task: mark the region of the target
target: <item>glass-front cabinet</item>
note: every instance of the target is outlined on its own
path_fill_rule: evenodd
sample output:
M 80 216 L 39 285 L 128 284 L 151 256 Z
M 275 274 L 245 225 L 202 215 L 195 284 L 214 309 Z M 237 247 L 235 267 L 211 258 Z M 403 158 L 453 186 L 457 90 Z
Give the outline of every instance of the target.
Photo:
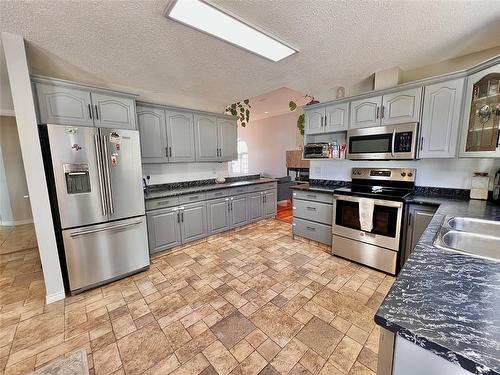
M 499 137 L 500 129 L 500 64 L 470 75 L 467 80 L 467 91 L 464 106 L 464 114 L 463 118 L 464 124 L 461 142 L 461 156 L 472 157 L 500 157 Z

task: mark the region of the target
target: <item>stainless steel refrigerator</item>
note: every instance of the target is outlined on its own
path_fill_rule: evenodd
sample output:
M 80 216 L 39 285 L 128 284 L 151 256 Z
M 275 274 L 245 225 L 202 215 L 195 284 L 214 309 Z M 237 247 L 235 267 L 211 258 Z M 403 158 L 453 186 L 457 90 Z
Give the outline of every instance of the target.
M 67 273 L 67 286 L 72 294 L 115 280 L 148 267 L 150 262 L 149 257 L 142 179 L 142 172 L 139 135 L 138 131 L 129 130 L 55 125 L 43 125 L 40 131 L 48 180 L 52 191 L 52 208 L 58 233 L 61 262 Z

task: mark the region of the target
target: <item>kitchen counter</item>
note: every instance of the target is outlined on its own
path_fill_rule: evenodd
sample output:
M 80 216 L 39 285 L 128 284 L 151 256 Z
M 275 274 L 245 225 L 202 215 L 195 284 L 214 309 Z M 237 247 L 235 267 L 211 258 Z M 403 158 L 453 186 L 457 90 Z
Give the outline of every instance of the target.
M 308 183 L 300 183 L 296 185 L 290 187 L 291 189 L 296 190 L 309 191 L 329 193 L 333 194 L 336 189 L 346 186 L 347 183 L 344 181 L 334 181 L 318 180 L 314 180 Z
M 438 248 L 433 245 L 433 241 L 446 215 L 455 215 L 494 220 L 500 220 L 500 207 L 483 201 L 443 198 L 421 194 L 415 194 L 407 198 L 407 202 L 439 205 L 438 209 L 400 273 L 390 291 L 375 316 L 376 323 L 423 348 L 476 374 L 500 374 L 500 262 L 469 256 L 461 253 Z
M 211 191 L 220 189 L 224 189 L 243 186 L 273 182 L 277 181 L 272 178 L 252 178 L 248 179 L 228 182 L 220 184 L 211 183 L 193 186 L 175 188 L 171 188 L 173 184 L 169 184 L 163 188 L 159 186 L 150 187 L 145 194 L 145 200 L 178 196 L 187 194 Z

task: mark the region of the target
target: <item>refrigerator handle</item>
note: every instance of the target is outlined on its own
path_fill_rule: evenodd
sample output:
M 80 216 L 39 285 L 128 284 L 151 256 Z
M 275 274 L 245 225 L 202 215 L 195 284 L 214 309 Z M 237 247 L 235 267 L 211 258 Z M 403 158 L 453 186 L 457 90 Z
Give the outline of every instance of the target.
M 103 135 L 103 140 L 104 156 L 105 160 L 104 165 L 106 173 L 106 180 L 109 203 L 110 214 L 114 214 L 113 196 L 112 191 L 110 174 L 109 167 L 108 153 L 107 146 L 107 137 Z
M 98 135 L 94 135 L 95 150 L 97 163 L 98 174 L 98 178 L 100 190 L 100 195 L 102 211 L 103 215 L 107 215 L 106 209 L 104 193 L 103 176 L 102 166 L 101 161 L 100 150 L 99 139 Z
M 143 221 L 139 220 L 136 220 L 136 221 L 128 223 L 111 226 L 88 230 L 78 231 L 80 232 L 74 232 L 69 235 L 72 237 L 76 237 L 84 235 L 92 234 L 100 232 L 113 230 L 120 229 L 140 224 Z

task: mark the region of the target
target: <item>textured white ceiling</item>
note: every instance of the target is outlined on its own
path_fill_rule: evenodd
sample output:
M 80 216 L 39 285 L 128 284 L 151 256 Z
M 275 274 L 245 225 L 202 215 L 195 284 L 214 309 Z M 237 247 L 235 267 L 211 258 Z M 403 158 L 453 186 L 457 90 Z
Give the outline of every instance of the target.
M 281 87 L 281 88 L 250 98 L 251 110 L 251 120 L 255 121 L 261 119 L 285 114 L 290 112 L 289 106 L 289 102 L 293 100 L 299 108 L 300 107 L 308 103 L 311 99 L 306 98 L 304 93 L 285 87 Z
M 33 72 L 108 86 L 129 88 L 149 100 L 188 107 L 219 111 L 227 104 L 286 86 L 315 95 L 321 101 L 334 98 L 336 86 L 343 85 L 349 95 L 368 76 L 375 71 L 397 66 L 405 70 L 445 60 L 500 44 L 500 0 L 454 1 L 430 1 L 400 0 L 388 1 L 356 0 L 347 1 L 297 0 L 212 0 L 217 4 L 275 35 L 299 49 L 299 53 L 280 62 L 274 63 L 163 17 L 166 0 L 132 1 L 77 0 L 71 1 L 41 0 L 37 1 L 0 1 L 0 30 L 22 34 L 26 39 Z

